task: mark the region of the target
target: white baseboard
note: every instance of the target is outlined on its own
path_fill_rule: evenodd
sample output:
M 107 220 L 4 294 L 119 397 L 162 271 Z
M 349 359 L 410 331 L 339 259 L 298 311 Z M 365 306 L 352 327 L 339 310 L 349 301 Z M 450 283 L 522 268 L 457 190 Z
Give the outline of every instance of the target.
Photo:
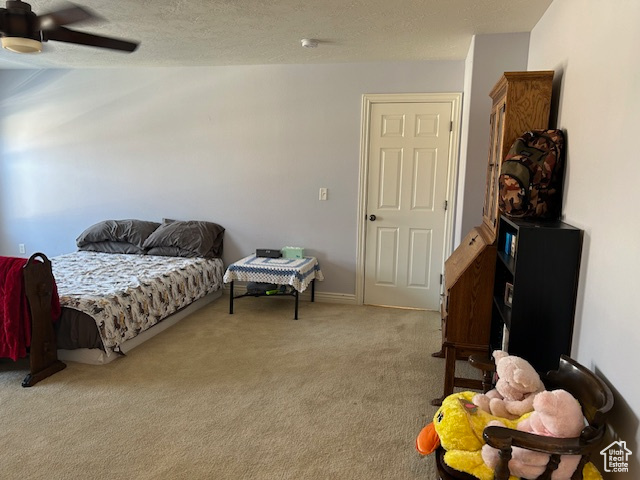
M 315 301 L 321 303 L 330 303 L 356 305 L 357 304 L 355 294 L 349 294 L 326 292 L 321 292 L 315 291 Z M 234 295 L 241 295 L 246 293 L 246 284 L 234 284 Z M 299 297 L 301 301 L 311 301 L 311 292 L 309 288 L 302 293 L 301 293 Z M 225 284 L 224 289 L 224 294 L 229 296 L 229 284 Z
M 315 302 L 344 304 L 355 305 L 357 304 L 355 294 L 349 294 L 326 292 L 315 292 Z M 301 298 L 306 298 L 304 299 L 310 300 L 310 293 L 304 292 Z

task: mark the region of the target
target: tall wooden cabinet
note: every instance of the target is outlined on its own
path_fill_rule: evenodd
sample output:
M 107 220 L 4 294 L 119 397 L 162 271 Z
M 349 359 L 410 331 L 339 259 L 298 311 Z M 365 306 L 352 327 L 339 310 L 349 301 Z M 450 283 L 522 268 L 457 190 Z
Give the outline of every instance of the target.
M 500 167 L 511 145 L 518 136 L 531 129 L 544 129 L 548 127 L 552 87 L 553 71 L 532 72 L 505 72 L 490 92 L 492 103 L 490 118 L 490 142 L 482 225 L 473 228 L 462 242 L 445 262 L 442 304 L 442 349 L 433 355 L 445 357 L 444 397 L 433 399 L 432 404 L 438 405 L 443 398 L 452 393 L 454 387 L 478 388 L 481 382 L 455 377 L 455 359 L 476 351 L 489 351 L 496 256 L 496 238 L 498 227 L 498 182 Z
M 486 184 L 483 213 L 483 224 L 494 237 L 497 232 L 498 210 L 498 182 L 501 165 L 511 146 L 515 140 L 527 130 L 536 129 L 546 129 L 548 125 L 551 101 L 553 71 L 537 71 L 535 72 L 505 72 L 490 92 L 492 100 L 492 107 L 490 117 L 490 140 L 489 157 L 487 167 Z

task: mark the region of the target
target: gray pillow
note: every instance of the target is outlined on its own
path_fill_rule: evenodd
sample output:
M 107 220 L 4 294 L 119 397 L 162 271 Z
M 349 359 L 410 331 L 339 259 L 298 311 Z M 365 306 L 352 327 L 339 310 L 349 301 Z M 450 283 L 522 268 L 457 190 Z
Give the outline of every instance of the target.
M 79 250 L 84 251 L 91 251 L 105 253 L 137 254 L 145 254 L 145 249 L 131 243 L 126 242 L 104 241 L 100 242 L 95 242 L 85 243 L 79 247 Z
M 149 255 L 165 255 L 187 257 L 219 257 L 222 252 L 222 240 L 224 228 L 212 222 L 196 221 L 175 221 L 165 220 L 146 240 L 143 245 Z
M 160 223 L 147 221 L 129 219 L 127 220 L 106 220 L 93 225 L 80 234 L 76 241 L 78 247 L 82 247 L 90 243 L 103 242 L 124 242 L 132 244 L 142 248 L 146 239 L 160 226 Z
M 195 252 L 191 251 L 182 249 L 177 247 L 153 247 L 146 251 L 147 255 L 165 256 L 178 257 L 185 257 L 190 258 L 200 256 Z

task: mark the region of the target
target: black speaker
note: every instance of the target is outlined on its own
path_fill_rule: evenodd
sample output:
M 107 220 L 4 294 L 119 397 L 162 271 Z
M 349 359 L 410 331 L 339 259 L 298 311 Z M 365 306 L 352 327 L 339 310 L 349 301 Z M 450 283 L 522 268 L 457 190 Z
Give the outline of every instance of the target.
M 278 258 L 282 257 L 281 251 L 278 249 L 257 249 L 256 252 L 256 257 Z

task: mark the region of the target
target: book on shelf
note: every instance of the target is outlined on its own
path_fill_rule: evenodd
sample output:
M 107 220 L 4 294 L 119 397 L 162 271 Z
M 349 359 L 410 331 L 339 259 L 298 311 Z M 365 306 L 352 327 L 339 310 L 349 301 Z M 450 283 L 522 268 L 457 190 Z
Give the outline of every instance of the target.
M 513 284 L 509 282 L 505 283 L 504 303 L 507 307 L 511 307 L 512 306 L 513 296 Z
M 512 254 L 511 253 L 512 242 L 513 234 L 509 232 L 505 232 L 505 239 L 504 252 L 508 255 Z

